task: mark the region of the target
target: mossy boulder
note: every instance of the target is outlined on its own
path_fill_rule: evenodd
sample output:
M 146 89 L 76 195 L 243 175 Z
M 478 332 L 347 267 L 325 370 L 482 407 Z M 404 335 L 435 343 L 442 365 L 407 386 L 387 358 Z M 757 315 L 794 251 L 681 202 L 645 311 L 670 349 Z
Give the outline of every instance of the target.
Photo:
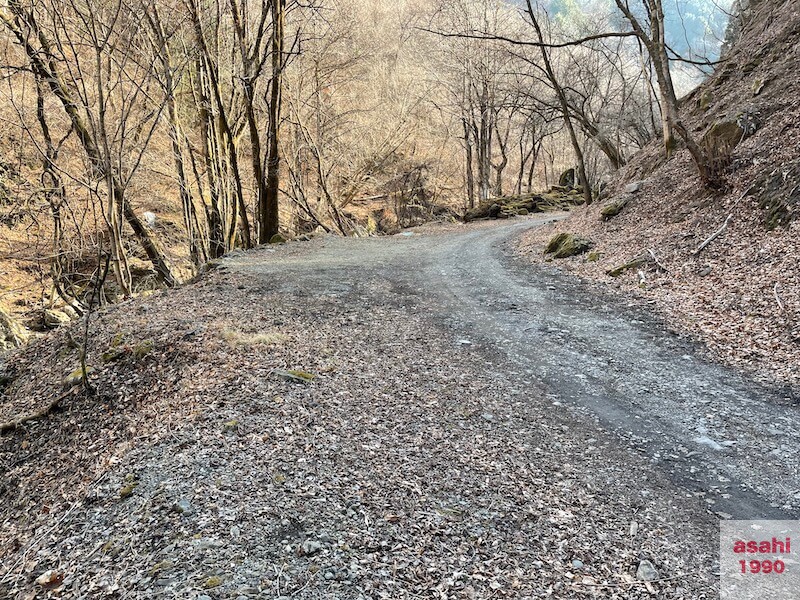
M 711 89 L 706 89 L 701 92 L 698 101 L 698 107 L 703 111 L 708 109 L 712 103 L 714 98 L 713 93 Z
M 608 204 L 601 209 L 601 220 L 607 221 L 615 217 L 620 214 L 627 204 L 629 200 L 628 198 L 622 198 Z
M 550 240 L 545 250 L 544 254 L 552 254 L 554 258 L 565 258 L 582 254 L 590 250 L 593 246 L 592 242 L 571 233 L 559 233 Z
M 281 244 L 286 242 L 287 240 L 282 234 L 278 233 L 276 233 L 270 238 L 269 243 L 272 244 Z
M 84 383 L 84 370 L 79 366 L 65 377 L 62 383 L 64 389 L 68 389 Z M 87 378 L 94 373 L 94 367 L 86 365 L 85 374 Z
M 736 147 L 742 140 L 745 136 L 745 132 L 741 125 L 735 120 L 726 120 L 715 123 L 705 135 L 703 139 L 703 144 L 707 149 L 725 150 L 729 151 Z
M 569 168 L 562 173 L 559 178 L 559 186 L 566 188 L 572 188 L 576 187 L 577 181 L 576 171 L 575 168 Z
M 0 307 L 0 352 L 6 351 L 23 344 L 29 337 L 27 330 Z

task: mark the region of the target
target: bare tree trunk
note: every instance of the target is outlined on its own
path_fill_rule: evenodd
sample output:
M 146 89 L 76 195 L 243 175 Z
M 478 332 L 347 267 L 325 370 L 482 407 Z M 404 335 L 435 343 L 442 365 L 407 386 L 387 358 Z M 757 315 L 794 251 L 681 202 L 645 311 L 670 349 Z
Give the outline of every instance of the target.
M 545 43 L 543 34 L 530 0 L 526 0 L 527 4 L 527 11 L 536 32 L 547 77 L 553 86 L 559 101 L 565 124 L 576 156 L 578 177 L 583 190 L 584 199 L 588 206 L 592 201 L 592 193 L 587 176 L 583 152 L 577 137 L 570 115 L 569 106 L 563 89 L 560 85 L 553 69 Z
M 61 103 L 93 168 L 106 179 L 109 189 L 109 204 L 114 205 L 114 215 L 119 214 L 125 218 L 145 251 L 160 279 L 165 285 L 174 286 L 177 282 L 165 257 L 155 241 L 135 213 L 124 193 L 124 188 L 118 176 L 103 155 L 79 111 L 79 105 L 57 67 L 49 40 L 38 26 L 32 13 L 26 13 L 18 3 L 9 3 L 12 18 L 0 13 L 0 18 L 24 50 L 33 70 L 41 81 L 46 82 L 53 94 Z M 23 24 L 31 30 L 39 44 L 40 48 L 34 47 L 22 29 Z
M 465 149 L 465 169 L 468 203 L 468 207 L 471 209 L 475 207 L 475 186 L 473 166 L 474 159 L 473 156 L 473 143 L 470 125 L 466 117 L 462 117 L 462 123 L 464 131 Z
M 279 231 L 279 183 L 280 159 L 279 146 L 281 127 L 281 112 L 283 77 L 284 45 L 284 33 L 286 0 L 273 0 L 272 5 L 273 24 L 272 39 L 272 73 L 270 85 L 270 91 L 267 172 L 267 186 L 265 200 L 261 212 L 261 223 L 259 237 L 261 243 L 267 242 Z

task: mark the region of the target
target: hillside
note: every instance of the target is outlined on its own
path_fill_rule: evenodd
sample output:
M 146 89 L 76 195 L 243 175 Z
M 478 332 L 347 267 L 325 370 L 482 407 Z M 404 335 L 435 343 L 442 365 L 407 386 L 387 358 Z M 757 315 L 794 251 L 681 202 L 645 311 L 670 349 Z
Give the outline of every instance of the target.
M 705 343 L 713 356 L 782 385 L 799 386 L 800 376 L 800 252 L 797 241 L 800 230 L 800 80 L 797 69 L 800 58 L 800 2 L 789 0 L 775 3 L 751 3 L 751 17 L 738 40 L 709 80 L 682 101 L 682 115 L 698 139 L 727 130 L 744 139 L 733 147 L 725 173 L 728 189 L 714 194 L 704 190 L 684 150 L 665 163 L 662 149 L 656 141 L 641 152 L 614 178 L 606 198 L 573 212 L 567 221 L 527 236 L 519 250 L 537 262 L 548 260 L 542 253 L 545 244 L 556 231 L 577 233 L 593 242 L 592 252 L 577 257 L 557 260 L 554 265 L 619 290 L 626 297 L 653 305 L 677 329 Z M 615 278 L 606 273 L 640 256 L 645 262 Z M 625 204 L 619 215 L 605 221 L 600 211 L 614 203 Z M 727 222 L 725 229 L 698 253 L 697 249 Z

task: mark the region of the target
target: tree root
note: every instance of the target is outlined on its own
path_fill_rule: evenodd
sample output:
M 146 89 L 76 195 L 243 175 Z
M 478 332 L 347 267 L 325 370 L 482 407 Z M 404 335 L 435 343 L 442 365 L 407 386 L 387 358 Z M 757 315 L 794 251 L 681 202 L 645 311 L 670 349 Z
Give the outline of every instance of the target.
M 0 435 L 14 431 L 26 423 L 46 417 L 56 409 L 62 401 L 72 394 L 72 389 L 55 399 L 46 406 L 39 410 L 14 420 L 3 423 L 0 423 Z

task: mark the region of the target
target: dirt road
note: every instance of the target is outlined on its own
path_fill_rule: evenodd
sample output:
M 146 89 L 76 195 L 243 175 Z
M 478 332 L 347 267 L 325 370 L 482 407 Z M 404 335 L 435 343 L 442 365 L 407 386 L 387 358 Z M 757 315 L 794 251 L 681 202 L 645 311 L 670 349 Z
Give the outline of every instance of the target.
M 639 451 L 680 490 L 703 497 L 710 511 L 735 519 L 796 518 L 800 513 L 800 408 L 788 405 L 780 395 L 724 367 L 705 361 L 697 347 L 668 332 L 662 323 L 647 313 L 557 270 L 536 268 L 512 257 L 514 236 L 541 222 L 533 218 L 452 234 L 417 234 L 386 239 L 353 240 L 329 239 L 319 248 L 294 260 L 269 261 L 246 267 L 264 276 L 289 277 L 311 294 L 374 279 L 391 283 L 391 294 L 372 300 L 410 306 L 430 319 L 435 332 L 454 344 L 470 345 L 479 351 L 499 374 L 524 386 L 538 386 L 552 402 L 553 410 L 569 415 L 577 425 L 595 422 L 618 438 L 619 444 Z
M 0 598 L 31 598 L 50 577 L 62 598 L 301 599 L 500 598 L 715 598 L 719 518 L 795 517 L 798 513 L 798 408 L 731 371 L 706 362 L 692 345 L 667 332 L 653 317 L 555 270 L 543 270 L 515 259 L 511 250 L 516 235 L 543 222 L 531 219 L 463 226 L 429 227 L 390 238 L 344 239 L 328 236 L 229 256 L 208 276 L 197 283 L 111 308 L 93 322 L 90 354 L 98 397 L 69 396 L 56 413 L 0 438 L 0 551 Z M 77 352 L 61 332 L 9 362 L 14 378 L 0 398 L 0 412 L 62 394 L 61 379 L 75 368 Z M 299 384 L 294 368 L 317 376 Z M 112 361 L 97 359 L 113 349 Z

